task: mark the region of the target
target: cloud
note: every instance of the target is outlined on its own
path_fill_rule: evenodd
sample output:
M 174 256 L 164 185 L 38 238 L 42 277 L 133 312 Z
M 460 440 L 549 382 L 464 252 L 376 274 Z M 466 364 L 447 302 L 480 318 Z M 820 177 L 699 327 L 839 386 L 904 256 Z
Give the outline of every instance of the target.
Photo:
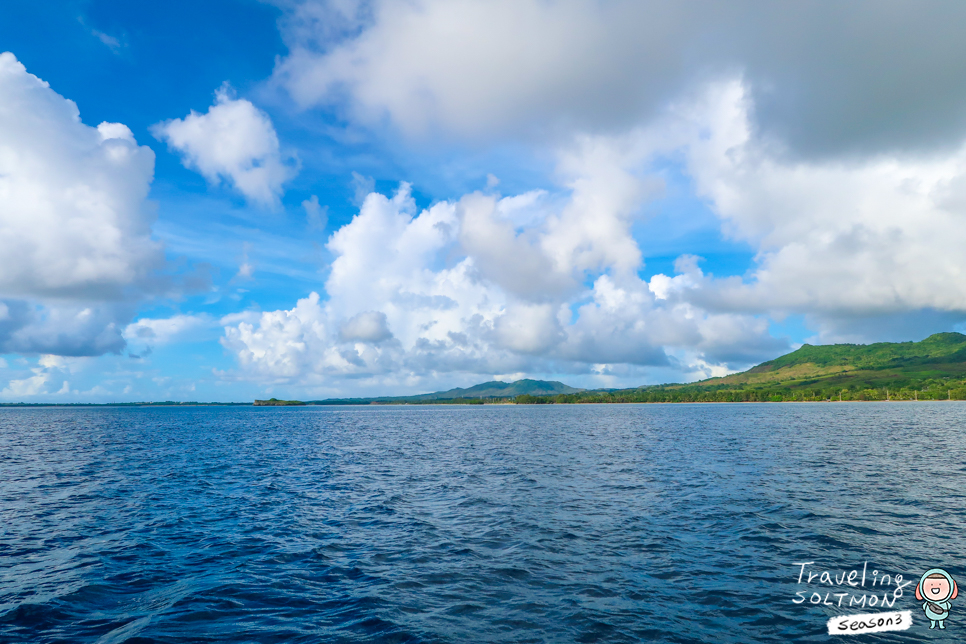
M 550 304 L 535 304 L 515 303 L 506 309 L 504 313 L 495 320 L 494 327 L 496 344 L 514 352 L 524 354 L 542 354 L 558 344 L 564 339 L 565 335 L 557 318 L 555 308 Z
M 122 47 L 121 41 L 115 37 L 95 29 L 91 29 L 91 33 L 101 42 L 115 53 L 118 53 Z
M 256 371 L 264 378 L 271 380 L 291 379 L 313 372 L 330 359 L 339 360 L 327 347 L 324 314 L 318 305 L 319 297 L 313 292 L 310 297 L 300 300 L 293 310 L 262 313 L 257 320 L 257 327 L 249 322 L 242 322 L 234 326 L 226 326 L 222 344 L 235 352 L 242 366 Z
M 41 355 L 38 360 L 36 367 L 30 369 L 32 376 L 16 379 L 11 379 L 6 387 L 0 391 L 0 397 L 11 399 L 20 399 L 38 396 L 63 395 L 71 393 L 69 381 L 61 379 L 72 374 L 78 373 L 84 366 L 83 360 L 75 358 L 66 358 L 54 355 Z M 58 390 L 52 392 L 48 388 L 48 383 L 56 385 L 57 380 L 61 382 Z
M 244 280 L 249 280 L 253 278 L 255 270 L 255 265 L 250 259 L 249 255 L 251 250 L 251 244 L 247 242 L 243 244 L 243 252 L 241 262 L 237 273 L 233 279 L 233 281 Z
M 353 188 L 354 193 L 353 202 L 355 206 L 361 206 L 367 196 L 375 190 L 375 180 L 371 177 L 366 176 L 354 171 L 351 173 L 352 179 L 349 186 Z
M 126 345 L 121 333 L 121 320 L 130 319 L 132 306 L 127 304 L 114 305 L 110 304 L 79 305 L 60 302 L 48 305 L 22 300 L 7 300 L 2 304 L 8 314 L 0 320 L 0 353 L 40 354 L 51 354 L 65 356 L 93 356 L 108 353 L 119 353 Z
M 548 216 L 517 232 L 500 213 L 499 198 L 473 193 L 455 202 L 441 202 L 417 212 L 406 184 L 390 199 L 374 192 L 366 198 L 357 216 L 331 236 L 328 247 L 335 257 L 325 288 L 326 300 L 316 293 L 298 301 L 294 308 L 224 319 L 225 333 L 221 343 L 238 357 L 240 371 L 225 376 L 318 388 L 338 388 L 345 377 L 374 388 L 404 382 L 409 386 L 448 374 L 579 373 L 620 371 L 620 365 L 675 370 L 690 377 L 778 352 L 788 344 L 769 338 L 766 325 L 733 313 L 714 315 L 682 302 L 660 302 L 627 263 L 626 240 L 604 235 L 591 236 L 577 251 L 562 253 L 557 245 L 559 216 Z M 680 356 L 670 359 L 664 347 L 681 347 Z M 578 210 L 577 203 L 562 204 L 560 213 Z M 591 288 L 582 285 L 588 275 L 597 275 Z M 737 339 L 742 342 L 740 349 L 723 349 Z M 532 290 L 522 285 L 528 280 L 543 286 Z M 599 212 L 597 218 L 619 217 L 613 213 Z
M 578 287 L 566 258 L 557 265 L 540 248 L 538 240 L 517 233 L 511 221 L 498 216 L 498 202 L 494 197 L 474 194 L 462 199 L 459 205 L 460 242 L 465 251 L 474 258 L 474 266 L 484 275 L 505 290 L 526 299 L 536 299 L 555 296 Z
M 357 341 L 377 344 L 393 337 L 388 325 L 387 317 L 384 313 L 376 311 L 365 311 L 354 316 L 341 325 L 339 331 L 339 338 L 343 341 Z
M 130 342 L 141 342 L 156 345 L 166 344 L 186 334 L 201 328 L 212 326 L 213 321 L 209 316 L 180 314 L 167 318 L 141 318 L 127 325 L 123 331 L 123 337 Z
M 101 43 L 108 47 L 114 54 L 119 54 L 121 50 L 127 46 L 127 37 L 121 39 L 89 26 L 83 16 L 78 16 L 77 21 L 89 31 L 91 35 L 98 39 Z
M 230 88 L 226 85 L 216 91 L 216 101 L 204 115 L 193 111 L 183 119 L 172 119 L 152 126 L 152 133 L 182 155 L 183 165 L 198 171 L 211 183 L 217 185 L 223 180 L 230 184 L 250 201 L 272 208 L 279 206 L 284 184 L 297 174 L 297 160 L 283 158 L 276 132 L 269 117 L 247 100 L 232 98 Z
M 314 295 L 289 311 L 266 312 L 256 325 L 227 327 L 223 344 L 240 356 L 243 378 L 306 379 L 320 386 L 346 375 L 378 382 L 443 373 L 616 373 L 629 368 L 663 369 L 687 378 L 717 375 L 779 355 L 789 342 L 769 335 L 769 321 L 800 313 L 823 339 L 874 340 L 919 329 L 950 328 L 966 316 L 965 256 L 966 142 L 928 154 L 891 152 L 840 161 L 789 155 L 784 142 L 755 127 L 756 106 L 747 79 L 735 75 L 682 94 L 648 122 L 614 134 L 580 134 L 559 151 L 557 176 L 564 190 L 553 195 L 530 193 L 508 197 L 476 193 L 417 212 L 405 184 L 392 199 L 371 192 L 353 221 L 332 234 L 328 247 L 335 257 L 323 297 Z M 752 267 L 745 275 L 717 277 L 702 270 L 699 256 L 678 257 L 673 275 L 657 274 L 646 282 L 639 278 L 644 259 L 631 231 L 649 199 L 660 193 L 659 168 L 665 159 L 675 159 L 689 176 L 695 193 L 720 220 L 723 234 L 757 249 Z M 378 316 L 388 339 L 380 347 L 338 330 L 352 316 Z
M 409 134 L 441 132 L 488 141 L 499 135 L 533 137 L 534 133 L 613 132 L 631 127 L 659 113 L 666 102 L 714 77 L 743 72 L 753 93 L 761 127 L 785 140 L 793 152 L 808 156 L 946 146 L 949 134 L 966 128 L 966 88 L 960 81 L 966 71 L 966 42 L 960 37 L 966 6 L 958 3 L 882 1 L 788 3 L 618 0 L 612 2 L 520 0 L 438 0 L 347 2 L 307 0 L 286 3 L 281 30 L 291 53 L 277 63 L 274 78 L 302 107 L 336 107 L 352 120 L 376 124 L 387 118 Z
M 46 393 L 45 386 L 50 376 L 44 371 L 33 376 L 22 379 L 12 379 L 4 389 L 0 391 L 0 395 L 7 397 L 18 396 L 34 396 L 38 394 Z
M 311 198 L 302 202 L 302 206 L 306 213 L 306 219 L 308 230 L 324 231 L 328 222 L 328 206 L 320 206 L 317 195 L 312 195 Z
M 125 346 L 120 330 L 131 317 L 138 300 L 166 286 L 158 272 L 165 262 L 162 245 L 151 238 L 154 208 L 147 198 L 154 171 L 154 155 L 148 147 L 138 145 L 130 129 L 123 124 L 103 122 L 95 128 L 82 123 L 77 105 L 54 92 L 47 83 L 33 75 L 9 52 L 0 54 L 0 352 L 86 356 L 119 351 Z
M 69 299 L 121 299 L 125 290 L 146 280 L 163 263 L 162 247 L 150 237 L 153 213 L 145 202 L 153 175 L 154 155 L 148 147 L 137 145 L 130 130 L 121 123 L 103 123 L 96 128 L 81 123 L 77 105 L 53 92 L 45 82 L 30 74 L 11 53 L 1 53 L 0 58 L 0 259 L 0 296 L 47 296 Z
M 740 79 L 714 84 L 687 107 L 669 111 L 666 119 L 635 133 L 643 157 L 677 149 L 683 151 L 696 189 L 722 220 L 726 233 L 757 247 L 756 265 L 745 278 L 714 279 L 704 275 L 693 261 L 683 261 L 677 277 L 655 276 L 651 289 L 665 298 L 676 295 L 708 310 L 777 314 L 802 313 L 830 332 L 834 321 L 932 311 L 966 315 L 966 286 L 960 277 L 966 273 L 966 222 L 955 192 L 966 180 L 966 136 L 956 147 L 926 156 L 919 154 L 884 154 L 849 161 L 797 160 L 786 155 L 779 144 L 756 132 L 752 122 L 753 105 L 747 87 Z

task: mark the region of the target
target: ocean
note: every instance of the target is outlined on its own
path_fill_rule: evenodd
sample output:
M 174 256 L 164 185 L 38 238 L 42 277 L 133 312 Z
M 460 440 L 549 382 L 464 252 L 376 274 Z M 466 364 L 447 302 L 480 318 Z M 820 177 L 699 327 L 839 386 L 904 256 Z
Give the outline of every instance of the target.
M 921 573 L 937 567 L 966 580 L 966 403 L 820 403 L 632 405 L 82 408 L 0 408 L 0 642 L 130 644 L 185 642 L 291 643 L 318 642 L 828 642 L 830 617 L 911 610 L 911 628 L 860 638 L 876 642 L 961 641 L 966 638 L 966 596 L 953 600 L 945 630 L 932 629 L 913 593 Z

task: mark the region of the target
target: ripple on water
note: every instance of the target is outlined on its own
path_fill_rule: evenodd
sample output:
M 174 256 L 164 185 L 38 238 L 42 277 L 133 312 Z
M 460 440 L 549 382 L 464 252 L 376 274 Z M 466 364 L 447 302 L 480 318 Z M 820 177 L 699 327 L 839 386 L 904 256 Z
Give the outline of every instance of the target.
M 866 562 L 911 578 L 935 564 L 964 573 L 964 404 L 829 404 L 300 408 L 0 409 L 0 641 L 33 643 L 302 642 L 745 642 L 826 641 L 825 620 L 842 610 L 794 604 L 799 560 L 840 572 Z M 920 618 L 911 631 L 878 636 L 880 641 L 917 641 L 923 634 Z M 957 642 L 959 607 L 954 604 L 951 629 L 930 638 Z M 917 611 L 911 591 L 896 606 Z

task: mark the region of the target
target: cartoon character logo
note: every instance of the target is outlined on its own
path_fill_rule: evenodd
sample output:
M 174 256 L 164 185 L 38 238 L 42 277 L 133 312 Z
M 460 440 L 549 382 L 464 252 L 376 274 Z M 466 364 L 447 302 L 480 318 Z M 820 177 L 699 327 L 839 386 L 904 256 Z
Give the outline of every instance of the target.
M 923 574 L 916 589 L 915 595 L 918 600 L 923 601 L 922 606 L 926 616 L 931 622 L 930 629 L 934 629 L 938 623 L 940 629 L 945 629 L 944 621 L 948 618 L 951 605 L 950 601 L 958 596 L 958 588 L 955 581 L 948 572 L 940 568 L 932 568 Z

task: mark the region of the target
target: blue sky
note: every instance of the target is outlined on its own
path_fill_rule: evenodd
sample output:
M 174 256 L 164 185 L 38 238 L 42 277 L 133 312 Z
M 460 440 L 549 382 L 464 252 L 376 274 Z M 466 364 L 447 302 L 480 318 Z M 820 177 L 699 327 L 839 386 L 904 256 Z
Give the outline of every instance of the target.
M 961 85 L 963 10 L 951 3 L 789 3 L 782 5 L 634 2 L 421 0 L 417 2 L 309 0 L 136 3 L 98 0 L 42 3 L 9 0 L 0 13 L 0 194 L 0 401 L 244 400 L 272 395 L 307 399 L 432 391 L 494 379 L 548 378 L 588 388 L 693 380 L 733 372 L 809 343 L 917 340 L 937 331 L 962 330 L 966 314 L 966 146 L 966 92 Z

